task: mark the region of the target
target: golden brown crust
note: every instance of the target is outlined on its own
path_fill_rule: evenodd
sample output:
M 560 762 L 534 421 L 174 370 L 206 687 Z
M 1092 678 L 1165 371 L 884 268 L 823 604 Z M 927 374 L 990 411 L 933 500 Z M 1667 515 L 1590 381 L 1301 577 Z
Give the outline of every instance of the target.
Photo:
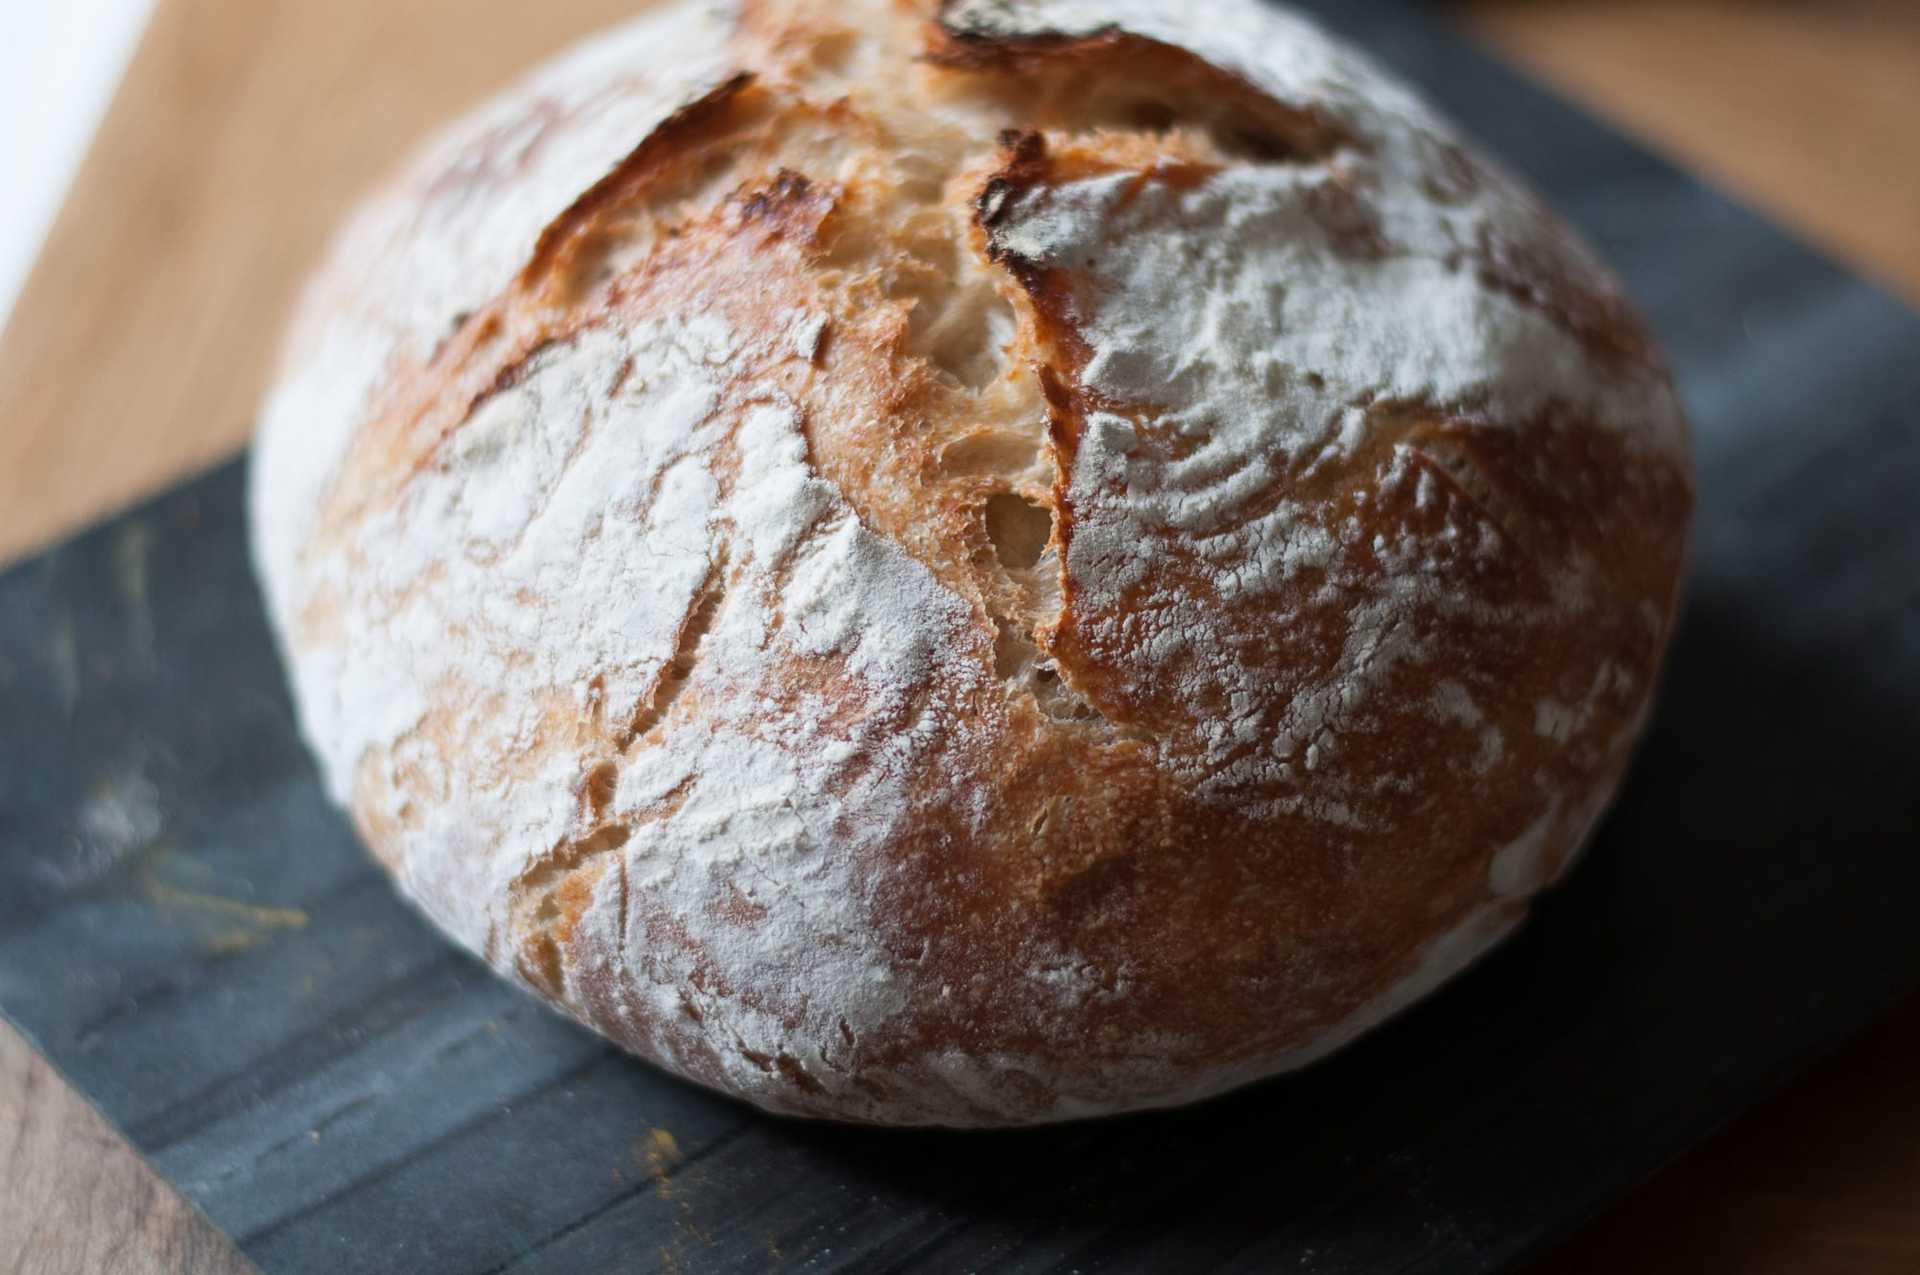
M 1177 1102 L 1306 1062 L 1427 989 L 1496 940 L 1570 859 L 1624 768 L 1666 646 L 1691 495 L 1676 413 L 1655 351 L 1608 276 L 1531 201 L 1382 78 L 1318 35 L 1230 0 L 1214 6 L 1305 69 L 1179 46 L 1137 2 L 1093 30 L 1048 26 L 1047 6 L 956 0 L 939 17 L 876 0 L 852 13 L 817 4 L 747 5 L 685 88 L 662 95 L 646 133 L 553 203 L 512 270 L 426 349 L 396 339 L 363 414 L 326 420 L 298 394 L 266 427 L 256 518 L 280 520 L 281 440 L 303 427 L 341 430 L 342 451 L 296 559 L 265 562 L 310 729 L 368 842 L 433 917 L 492 961 L 624 1047 L 780 1112 L 895 1123 L 1016 1123 Z M 449 172 L 497 172 L 589 125 L 540 97 L 454 152 Z M 1351 309 L 1347 340 L 1320 346 L 1292 309 Z M 432 209 L 452 179 L 430 174 L 397 200 Z

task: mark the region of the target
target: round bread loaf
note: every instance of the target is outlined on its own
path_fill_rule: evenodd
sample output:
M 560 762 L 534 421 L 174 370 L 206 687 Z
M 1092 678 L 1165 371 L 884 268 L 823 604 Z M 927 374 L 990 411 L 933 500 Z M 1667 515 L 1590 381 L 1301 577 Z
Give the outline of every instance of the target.
M 1573 857 L 1619 780 L 1648 707 L 1673 616 L 1691 497 L 1684 424 L 1662 362 L 1608 274 L 1562 225 L 1403 86 L 1301 18 L 1251 0 L 674 1 L 576 50 L 452 128 L 355 214 L 302 303 L 253 459 L 256 552 L 309 740 L 367 844 L 432 920 L 495 967 L 644 1059 L 777 1112 L 884 1124 L 1017 1125 L 1186 1102 L 1316 1060 L 1441 983 L 1504 937 Z

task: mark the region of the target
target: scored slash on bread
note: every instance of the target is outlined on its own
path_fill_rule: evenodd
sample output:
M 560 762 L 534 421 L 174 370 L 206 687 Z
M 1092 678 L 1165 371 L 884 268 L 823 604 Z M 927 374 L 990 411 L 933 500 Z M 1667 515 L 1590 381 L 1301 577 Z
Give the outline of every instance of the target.
M 677 3 L 586 44 L 454 127 L 354 216 L 302 302 L 255 452 L 255 548 L 309 740 L 367 843 L 429 917 L 496 967 L 638 1055 L 774 1111 L 885 1124 L 1012 1125 L 1182 1103 L 1313 1061 L 1431 989 L 1496 943 L 1571 860 L 1618 782 L 1649 705 L 1673 615 L 1691 496 L 1683 421 L 1661 360 L 1605 270 L 1557 221 L 1404 88 L 1302 19 L 1249 0 L 1011 0 Z

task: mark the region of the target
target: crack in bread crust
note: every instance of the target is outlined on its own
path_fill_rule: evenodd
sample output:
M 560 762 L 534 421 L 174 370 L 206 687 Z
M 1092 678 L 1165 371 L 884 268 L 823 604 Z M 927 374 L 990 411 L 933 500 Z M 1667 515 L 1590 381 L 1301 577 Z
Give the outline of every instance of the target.
M 1016 1124 L 1179 1103 L 1313 1060 L 1436 985 L 1504 935 L 1572 857 L 1617 781 L 1647 709 L 1671 619 L 1690 500 L 1683 423 L 1655 349 L 1592 254 L 1413 96 L 1302 20 L 1247 0 L 1202 0 L 1176 14 L 1153 0 L 794 0 L 779 4 L 668 0 L 483 110 L 360 213 L 306 303 L 262 435 L 253 496 L 258 552 L 309 736 L 369 845 L 433 919 L 506 972 L 638 1055 L 777 1111 L 883 1123 Z

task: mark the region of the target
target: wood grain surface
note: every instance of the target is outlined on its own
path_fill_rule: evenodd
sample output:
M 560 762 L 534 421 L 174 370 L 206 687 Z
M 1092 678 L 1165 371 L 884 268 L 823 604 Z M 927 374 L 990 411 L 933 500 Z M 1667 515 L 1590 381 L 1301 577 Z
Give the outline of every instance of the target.
M 1903 0 L 1477 0 L 1460 6 L 1483 36 L 1541 79 L 1709 181 L 1765 210 L 1773 220 L 1920 305 L 1920 4 Z
M 632 0 L 575 0 L 532 7 L 514 0 L 345 0 L 321 6 L 256 0 L 164 0 L 0 343 L 0 560 L 11 558 L 237 447 L 244 439 L 289 295 L 344 204 L 428 126 L 526 62 L 632 9 Z M 1741 3 L 1730 0 L 1477 0 L 1461 7 L 1489 38 L 1546 79 L 1914 300 L 1920 295 L 1920 7 L 1903 0 Z M 1920 1093 L 1908 1080 L 1920 1061 L 1920 1005 L 1906 1010 L 1654 1183 L 1539 1266 L 1542 1274 L 1614 1271 L 1904 1272 L 1920 1268 Z M 11 1030 L 0 1023 L 0 1272 L 240 1271 L 247 1267 Z
M 27 1275 L 233 1275 L 253 1269 L 224 1237 L 138 1158 L 103 1120 L 16 1032 L 0 1023 L 0 1270 Z

